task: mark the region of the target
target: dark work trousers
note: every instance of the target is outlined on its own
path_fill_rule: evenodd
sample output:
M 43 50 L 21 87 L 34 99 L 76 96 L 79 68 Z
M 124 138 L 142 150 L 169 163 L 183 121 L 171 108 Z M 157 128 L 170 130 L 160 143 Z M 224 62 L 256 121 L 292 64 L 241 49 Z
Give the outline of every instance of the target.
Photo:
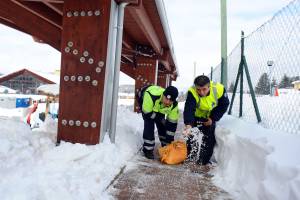
M 170 143 L 174 140 L 174 135 L 173 137 L 166 134 L 166 130 L 163 118 L 165 116 L 159 117 L 154 118 L 156 119 L 150 119 L 143 116 L 144 122 L 143 139 L 144 141 L 143 146 L 143 150 L 146 151 L 153 151 L 154 149 L 155 143 L 154 128 L 154 124 L 156 125 L 158 132 L 159 137 L 161 144 L 161 146 L 164 146 Z
M 213 122 L 214 123 L 210 126 L 202 126 L 198 127 L 201 132 L 203 133 L 202 142 L 200 149 L 199 157 L 197 157 L 197 153 L 199 149 L 199 144 L 198 142 L 192 135 L 188 137 L 187 144 L 188 155 L 188 159 L 193 160 L 197 160 L 198 165 L 199 164 L 204 165 L 208 164 L 211 157 L 212 156 L 214 147 L 216 143 L 215 136 L 215 123 Z

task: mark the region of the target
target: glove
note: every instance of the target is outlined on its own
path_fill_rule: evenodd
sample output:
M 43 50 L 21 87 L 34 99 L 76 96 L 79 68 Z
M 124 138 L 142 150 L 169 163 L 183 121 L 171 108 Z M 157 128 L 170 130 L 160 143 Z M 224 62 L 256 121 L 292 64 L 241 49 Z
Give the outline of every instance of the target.
M 187 136 L 191 134 L 191 130 L 192 126 L 190 125 L 185 125 L 185 126 L 182 133 L 183 133 L 184 136 Z

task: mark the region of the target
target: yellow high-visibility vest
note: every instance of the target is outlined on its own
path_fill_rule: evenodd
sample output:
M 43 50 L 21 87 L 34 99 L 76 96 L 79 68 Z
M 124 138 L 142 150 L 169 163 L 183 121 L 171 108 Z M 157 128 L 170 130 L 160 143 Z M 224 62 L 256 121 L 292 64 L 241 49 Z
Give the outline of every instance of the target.
M 196 106 L 195 117 L 203 118 L 207 118 L 210 116 L 211 112 L 218 104 L 218 99 L 223 95 L 224 91 L 224 87 L 222 84 L 218 83 L 213 83 L 211 80 L 210 85 L 210 91 L 209 95 L 204 97 L 200 97 L 197 92 L 195 86 L 190 87 L 188 91 L 191 92 L 196 101 Z

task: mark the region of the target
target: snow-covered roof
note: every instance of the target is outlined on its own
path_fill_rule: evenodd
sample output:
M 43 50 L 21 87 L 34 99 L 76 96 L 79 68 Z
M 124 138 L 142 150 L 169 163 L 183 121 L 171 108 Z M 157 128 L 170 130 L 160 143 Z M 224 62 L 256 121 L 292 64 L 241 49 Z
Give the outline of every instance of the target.
M 49 95 L 53 95 L 55 96 L 59 95 L 59 85 L 57 84 L 45 84 L 47 85 L 42 85 L 37 88 L 38 93 L 39 92 L 42 92 Z
M 60 78 L 59 74 L 52 73 L 48 72 L 43 72 L 31 70 L 24 68 L 25 69 L 20 69 L 22 70 L 12 72 L 5 75 L 0 76 L 0 81 L 5 81 L 12 78 L 13 77 L 17 76 L 26 72 L 32 75 L 37 77 L 47 83 L 54 83 L 59 84 L 60 80 Z
M 16 93 L 16 90 L 14 90 L 5 86 L 0 85 L 0 93 L 3 93 L 7 91 L 7 93 L 14 94 Z
M 292 83 L 293 85 L 296 84 L 300 83 L 300 80 L 296 80 L 298 81 L 293 81 Z

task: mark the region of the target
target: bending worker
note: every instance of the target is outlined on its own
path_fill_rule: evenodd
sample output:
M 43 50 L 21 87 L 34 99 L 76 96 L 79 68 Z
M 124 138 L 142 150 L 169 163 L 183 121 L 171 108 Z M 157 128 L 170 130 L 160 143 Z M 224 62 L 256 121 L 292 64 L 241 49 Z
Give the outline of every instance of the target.
M 144 140 L 143 147 L 143 151 L 146 158 L 150 159 L 154 159 L 154 155 L 153 152 L 155 144 L 154 129 L 154 124 L 156 124 L 160 141 L 162 147 L 172 142 L 174 139 L 175 132 L 177 128 L 177 124 L 179 116 L 178 104 L 176 100 L 178 96 L 178 91 L 176 87 L 170 86 L 165 89 L 161 87 L 157 86 L 148 86 L 142 90 L 138 96 L 139 97 L 138 101 L 141 106 L 142 110 L 142 115 L 144 120 L 144 124 L 143 139 Z
M 229 105 L 229 100 L 225 89 L 223 85 L 219 83 L 215 83 L 211 81 L 207 76 L 202 75 L 195 78 L 194 82 L 194 86 L 189 88 L 185 104 L 184 111 L 184 115 L 185 133 L 189 135 L 187 140 L 188 154 L 188 158 L 192 160 L 196 160 L 197 164 L 202 165 L 208 164 L 213 153 L 213 149 L 216 143 L 215 136 L 215 130 L 216 122 L 220 120 L 226 111 Z M 199 145 L 197 141 L 193 140 L 193 136 L 192 136 L 190 131 L 192 127 L 197 127 L 203 132 L 202 143 L 200 149 L 199 158 L 198 153 Z

